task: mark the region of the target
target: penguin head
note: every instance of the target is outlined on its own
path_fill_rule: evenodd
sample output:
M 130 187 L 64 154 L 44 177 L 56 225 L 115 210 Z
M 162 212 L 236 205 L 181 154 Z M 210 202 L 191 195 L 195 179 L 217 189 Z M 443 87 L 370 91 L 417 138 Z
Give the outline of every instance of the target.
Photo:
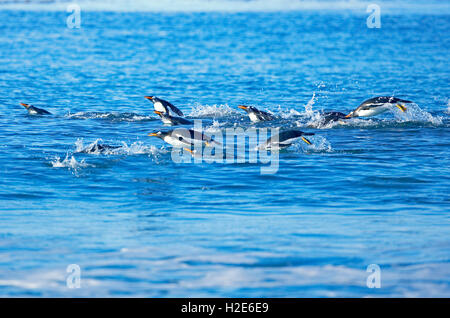
M 359 117 L 358 113 L 355 109 L 354 111 L 352 111 L 347 115 L 343 118 L 350 118 Z
M 150 101 L 154 103 L 157 101 L 157 97 L 153 96 L 146 96 L 143 98 L 145 98 Z
M 158 132 L 149 133 L 148 136 L 157 137 L 162 139 L 163 138 L 169 134 L 167 132 L 157 131 Z
M 242 105 L 238 105 L 238 108 L 242 109 L 248 113 L 253 107 L 251 106 Z
M 22 106 L 28 109 L 31 105 L 24 103 L 20 103 Z

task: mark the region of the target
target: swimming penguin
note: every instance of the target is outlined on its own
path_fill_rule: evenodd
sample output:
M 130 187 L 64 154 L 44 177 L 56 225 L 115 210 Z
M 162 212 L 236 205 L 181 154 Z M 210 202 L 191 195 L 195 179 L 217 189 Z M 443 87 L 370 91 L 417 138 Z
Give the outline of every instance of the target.
M 263 144 L 258 148 L 268 150 L 279 149 L 277 150 L 286 148 L 290 146 L 299 138 L 309 145 L 313 144 L 306 138 L 303 136 L 310 136 L 315 134 L 313 133 L 306 133 L 299 130 L 287 130 L 289 131 L 284 131 L 278 134 L 271 137 Z
M 105 144 L 101 144 L 95 143 L 91 145 L 90 145 L 84 149 L 78 152 L 81 152 L 79 153 L 96 154 L 103 154 L 109 152 L 107 151 L 112 151 L 116 149 L 120 148 L 120 146 L 112 146 Z
M 322 118 L 323 125 L 325 125 L 331 122 L 339 122 L 342 120 L 348 119 L 346 115 L 344 113 L 338 112 L 325 112 L 322 114 L 323 120 Z
M 154 111 L 154 113 L 158 114 L 160 117 L 163 123 L 167 125 L 187 125 L 192 124 L 192 122 L 188 120 L 181 117 L 178 117 L 172 116 L 166 113 L 164 113 L 160 111 Z
M 259 110 L 255 107 L 251 106 L 239 105 L 238 108 L 245 110 L 248 114 L 249 117 L 252 122 L 269 121 L 274 119 L 274 116 L 264 111 Z
M 200 132 L 189 129 L 174 129 L 176 130 L 166 131 L 167 132 L 160 131 L 148 134 L 148 136 L 158 137 L 168 143 L 177 148 L 184 148 L 188 147 L 190 149 L 192 145 L 200 144 L 204 144 L 207 146 L 214 144 L 221 145 L 221 143 L 214 141 L 211 137 Z
M 377 115 L 382 113 L 395 106 L 399 108 L 403 113 L 408 109 L 402 104 L 411 103 L 413 102 L 407 100 L 403 100 L 398 98 L 386 96 L 381 96 L 379 97 L 375 97 L 367 100 L 362 103 L 353 111 L 348 114 L 345 118 L 360 117 L 368 117 Z
M 19 103 L 27 109 L 29 115 L 51 115 L 51 113 L 43 109 L 41 109 L 31 105 L 23 103 Z
M 165 113 L 165 114 L 169 114 L 169 109 L 173 111 L 176 114 L 180 116 L 184 116 L 183 115 L 182 111 L 169 102 L 159 98 L 155 96 L 145 96 L 145 98 L 149 100 L 153 103 L 155 111 L 159 111 Z

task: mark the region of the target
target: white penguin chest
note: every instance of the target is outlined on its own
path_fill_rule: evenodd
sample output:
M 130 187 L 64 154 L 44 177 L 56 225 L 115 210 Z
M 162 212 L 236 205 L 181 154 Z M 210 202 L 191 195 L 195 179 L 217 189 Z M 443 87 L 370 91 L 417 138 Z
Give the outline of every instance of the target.
M 155 102 L 154 105 L 154 109 L 155 111 L 159 111 L 165 113 L 166 113 L 166 109 L 164 107 L 161 102 Z
M 382 105 L 384 106 L 380 106 L 369 109 L 364 110 L 360 110 L 358 115 L 363 117 L 374 116 L 375 116 L 384 112 L 388 110 L 389 109 L 389 105 Z
M 253 112 L 251 112 L 250 114 L 249 112 L 249 117 L 252 122 L 259 122 L 260 120 L 257 115 Z
M 188 146 L 189 145 L 185 142 L 181 141 L 179 137 L 177 136 L 173 136 L 169 135 L 164 137 L 164 141 L 170 144 L 175 147 L 180 148 Z
M 166 117 L 161 117 L 162 122 L 166 125 L 173 125 L 172 121 L 170 121 L 172 120 Z

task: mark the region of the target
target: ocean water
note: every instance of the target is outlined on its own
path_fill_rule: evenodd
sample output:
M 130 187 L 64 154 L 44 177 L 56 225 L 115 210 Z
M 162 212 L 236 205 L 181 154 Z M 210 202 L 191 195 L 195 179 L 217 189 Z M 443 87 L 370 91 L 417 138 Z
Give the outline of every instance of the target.
M 450 9 L 441 3 L 436 7 L 422 3 L 381 11 L 381 28 L 367 28 L 365 6 L 356 0 L 355 11 L 345 7 L 330 10 L 318 1 L 311 9 L 276 10 L 223 10 L 231 3 L 223 2 L 215 9 L 160 13 L 152 9 L 127 11 L 126 3 L 112 11 L 81 9 L 81 28 L 67 28 L 68 12 L 50 7 L 5 4 L 0 14 L 0 296 L 65 297 L 95 296 L 193 297 L 380 297 L 450 296 L 450 88 Z M 174 163 L 169 145 L 146 134 L 164 128 L 144 95 L 156 95 L 177 105 L 189 118 L 201 120 L 206 133 L 217 134 L 230 127 L 253 127 L 237 104 L 251 104 L 274 113 L 276 121 L 255 127 L 294 128 L 313 133 L 311 147 L 300 142 L 279 153 L 279 168 L 275 174 L 261 174 L 262 163 Z M 354 119 L 345 124 L 321 125 L 321 111 L 349 112 L 365 99 L 380 95 L 392 95 L 414 101 L 403 114 L 396 109 L 370 119 Z M 381 269 L 381 288 L 367 288 L 368 265 L 377 264 Z M 68 265 L 77 264 L 81 271 L 81 288 L 68 288 Z M 46 117 L 28 116 L 20 101 L 46 109 L 54 115 Z M 116 146 L 104 152 L 83 152 L 96 144 Z

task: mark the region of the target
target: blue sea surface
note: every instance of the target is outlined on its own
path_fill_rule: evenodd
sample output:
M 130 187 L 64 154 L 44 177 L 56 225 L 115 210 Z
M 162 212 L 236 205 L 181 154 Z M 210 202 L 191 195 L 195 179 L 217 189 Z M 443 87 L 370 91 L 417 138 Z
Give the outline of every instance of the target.
M 82 12 L 81 28 L 67 28 L 65 11 L 0 10 L 0 297 L 34 296 L 61 297 L 137 296 L 150 297 L 410 297 L 450 297 L 450 31 L 449 12 L 426 13 L 402 11 L 381 14 L 381 28 L 367 28 L 367 12 L 349 10 L 272 12 Z M 300 142 L 279 153 L 279 170 L 274 174 L 261 174 L 261 163 L 174 163 L 171 157 L 171 146 L 146 134 L 164 128 L 144 95 L 156 95 L 175 104 L 191 119 L 201 119 L 206 132 L 214 136 L 229 127 L 253 127 L 245 113 L 236 107 L 240 104 L 254 105 L 273 113 L 279 119 L 263 127 L 293 128 L 315 133 L 310 146 Z M 397 108 L 373 118 L 353 119 L 346 124 L 319 125 L 322 110 L 348 113 L 366 99 L 381 95 L 395 96 L 414 101 L 403 114 Z M 381 269 L 381 288 L 367 288 L 368 265 L 377 264 Z M 81 288 L 67 288 L 69 264 L 78 264 L 81 270 Z M 29 116 L 19 102 L 32 104 L 52 112 L 52 116 Z M 95 143 L 119 147 L 106 152 L 83 153 Z

